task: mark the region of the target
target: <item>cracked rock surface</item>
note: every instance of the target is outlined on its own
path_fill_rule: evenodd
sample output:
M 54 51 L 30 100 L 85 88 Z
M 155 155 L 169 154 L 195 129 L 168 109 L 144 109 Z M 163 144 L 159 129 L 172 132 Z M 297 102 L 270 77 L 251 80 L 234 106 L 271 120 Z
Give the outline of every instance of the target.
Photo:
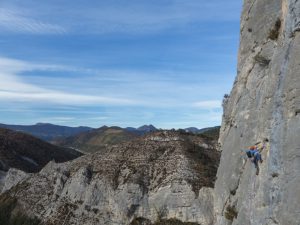
M 300 217 L 300 177 L 299 173 L 300 169 L 300 73 L 300 0 L 244 0 L 241 25 L 241 37 L 238 67 L 238 74 L 229 98 L 224 101 L 224 113 L 219 142 L 220 140 L 222 154 L 216 182 L 214 203 L 215 215 L 215 224 L 220 225 L 274 225 L 278 224 L 285 225 L 299 225 Z M 245 162 L 240 150 L 245 149 L 249 146 L 266 139 L 266 148 L 261 152 L 264 161 L 260 166 L 260 174 L 256 177 L 254 166 L 249 160 Z

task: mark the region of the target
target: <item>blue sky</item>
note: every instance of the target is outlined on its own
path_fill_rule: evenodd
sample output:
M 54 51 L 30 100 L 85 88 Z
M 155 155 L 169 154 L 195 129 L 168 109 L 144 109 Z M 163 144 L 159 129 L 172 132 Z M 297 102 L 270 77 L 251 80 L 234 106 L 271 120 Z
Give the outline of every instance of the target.
M 39 122 L 48 122 L 63 125 L 75 126 L 84 125 L 95 127 L 105 125 L 130 126 L 137 127 L 144 124 L 152 124 L 161 128 L 183 128 L 193 126 L 201 128 L 220 124 L 222 112 L 221 103 L 224 94 L 229 93 L 236 74 L 236 66 L 239 37 L 239 21 L 242 1 L 232 0 L 107 0 L 41 0 L 0 0 L 0 122 L 11 124 L 33 124 Z

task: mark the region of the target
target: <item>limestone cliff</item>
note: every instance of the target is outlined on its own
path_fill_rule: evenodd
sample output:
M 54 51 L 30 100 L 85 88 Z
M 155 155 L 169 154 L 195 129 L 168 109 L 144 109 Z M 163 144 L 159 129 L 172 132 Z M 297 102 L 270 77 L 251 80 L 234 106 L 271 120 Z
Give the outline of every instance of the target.
M 300 225 L 300 219 L 300 156 L 300 59 L 300 0 L 244 0 L 241 22 L 241 37 L 238 64 L 238 74 L 229 98 L 224 99 L 224 112 L 220 140 L 222 155 L 215 188 L 215 205 L 216 225 L 232 224 L 237 225 Z M 254 167 L 250 161 L 244 161 L 240 150 L 265 139 L 266 148 L 261 152 L 264 160 L 260 167 L 260 174 L 256 177 Z

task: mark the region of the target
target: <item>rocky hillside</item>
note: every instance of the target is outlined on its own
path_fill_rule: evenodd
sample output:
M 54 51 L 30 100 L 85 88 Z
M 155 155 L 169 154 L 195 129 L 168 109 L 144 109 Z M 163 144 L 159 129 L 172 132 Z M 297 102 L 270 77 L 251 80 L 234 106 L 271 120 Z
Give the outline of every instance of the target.
M 54 142 L 54 144 L 61 146 L 77 149 L 83 152 L 87 153 L 91 153 L 99 151 L 104 151 L 107 146 L 117 144 L 131 140 L 138 137 L 140 135 L 135 132 L 128 131 L 119 127 L 111 127 L 103 126 L 103 127 L 86 132 L 83 132 L 77 135 L 73 136 L 63 139 L 59 139 Z
M 28 172 L 37 172 L 43 168 L 49 161 L 54 160 L 57 162 L 64 162 L 69 160 L 74 159 L 82 155 L 82 154 L 76 151 L 70 149 L 62 148 L 55 146 L 29 135 L 20 132 L 16 132 L 11 130 L 0 128 L 0 171 L 7 171 L 11 168 L 16 168 L 23 171 Z
M 0 128 L 4 128 L 22 132 L 27 133 L 43 140 L 47 141 L 51 141 L 58 138 L 64 138 L 75 135 L 79 133 L 84 132 L 91 130 L 93 129 L 89 127 L 72 127 L 62 126 L 46 123 L 38 123 L 34 125 L 12 125 L 0 124 Z
M 51 225 L 58 224 L 132 224 L 197 224 L 208 225 L 213 223 L 213 197 L 212 188 L 214 184 L 220 154 L 216 149 L 217 141 L 211 138 L 172 131 L 162 131 L 149 134 L 133 141 L 109 147 L 101 153 L 88 154 L 73 161 L 61 164 L 49 163 L 40 173 L 32 175 L 28 178 L 0 196 L 0 201 L 15 201 L 13 208 L 15 213 L 20 209 L 29 217 L 34 218 L 43 224 Z
M 224 99 L 224 113 L 220 139 L 222 155 L 215 190 L 215 209 L 217 225 L 261 225 L 299 225 L 300 217 L 299 209 L 300 205 L 299 185 L 300 181 L 300 160 L 299 156 L 300 148 L 300 66 L 299 62 L 300 48 L 300 1 L 294 0 L 284 0 L 280 1 L 268 0 L 245 0 L 243 9 L 241 25 L 241 37 L 238 67 L 238 74 L 229 97 Z M 261 151 L 264 161 L 260 166 L 260 174 L 256 176 L 253 164 L 249 160 L 244 162 L 240 150 L 263 140 L 267 146 Z

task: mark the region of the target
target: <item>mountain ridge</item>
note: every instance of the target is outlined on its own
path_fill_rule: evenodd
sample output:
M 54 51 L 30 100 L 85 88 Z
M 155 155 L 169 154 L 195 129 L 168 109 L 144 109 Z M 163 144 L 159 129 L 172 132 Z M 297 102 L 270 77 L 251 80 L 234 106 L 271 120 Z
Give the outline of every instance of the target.
M 68 137 L 64 139 L 56 139 L 53 143 L 59 146 L 70 147 L 81 151 L 87 153 L 91 153 L 104 150 L 108 145 L 118 144 L 122 142 L 129 141 L 140 136 L 136 132 L 128 131 L 122 128 L 114 126 L 112 127 L 102 126 L 102 127 L 85 132 L 82 132 L 74 136 Z
M 85 131 L 92 130 L 93 128 L 81 126 L 77 127 L 72 127 L 57 125 L 49 123 L 37 123 L 34 125 L 14 125 L 0 124 L 0 128 L 5 128 L 13 130 L 18 131 L 24 132 L 32 135 L 36 137 L 49 142 L 57 138 L 62 137 L 66 137 L 74 135 Z
M 58 162 L 64 162 L 69 160 L 74 159 L 82 155 L 82 154 L 74 150 L 65 148 L 58 147 L 27 134 L 3 128 L 0 128 L 0 170 L 5 171 L 12 167 L 22 170 L 26 172 L 37 172 L 45 166 L 49 161 L 54 160 Z

